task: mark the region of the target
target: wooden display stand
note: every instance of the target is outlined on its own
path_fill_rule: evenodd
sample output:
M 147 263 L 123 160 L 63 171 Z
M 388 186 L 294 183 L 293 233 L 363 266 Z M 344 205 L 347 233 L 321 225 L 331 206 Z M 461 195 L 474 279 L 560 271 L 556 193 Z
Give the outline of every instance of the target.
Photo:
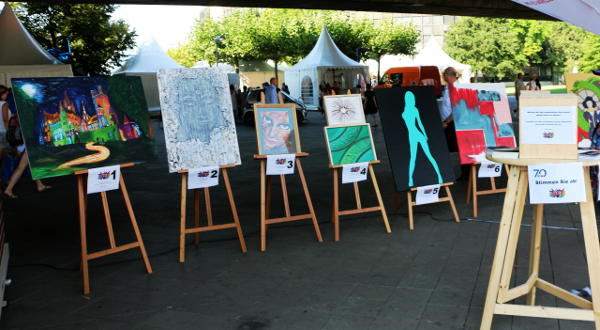
M 356 209 L 342 210 L 339 209 L 339 171 L 342 166 L 335 166 L 329 165 L 333 173 L 333 199 L 331 220 L 332 220 L 334 227 L 334 239 L 337 243 L 340 239 L 339 220 L 339 216 L 373 212 L 381 212 L 385 227 L 387 233 L 391 233 L 391 229 L 389 223 L 376 178 L 373 170 L 372 165 L 380 162 L 377 160 L 369 162 L 369 172 L 373 186 L 378 202 L 378 206 L 362 208 L 362 205 L 357 181 L 353 183 L 356 205 Z
M 529 277 L 526 282 L 513 288 L 509 288 L 517 249 L 523 211 L 528 190 L 528 182 L 527 165 L 573 162 L 571 161 L 555 161 L 544 159 L 491 159 L 492 161 L 511 165 L 498 236 L 482 318 L 481 329 L 490 329 L 494 314 L 560 319 L 595 321 L 596 329 L 600 329 L 600 246 L 594 206 L 595 201 L 592 195 L 590 177 L 588 167 L 598 165 L 598 161 L 578 160 L 584 164 L 584 180 L 587 202 L 579 203 L 592 297 L 591 301 L 582 298 L 539 278 L 539 271 L 541 244 L 543 211 L 543 204 L 535 205 L 532 229 L 529 271 Z M 537 288 L 579 308 L 571 308 L 535 306 Z M 525 295 L 527 296 L 526 304 L 506 304 L 510 301 Z
M 81 244 L 81 267 L 83 282 L 83 293 L 86 295 L 90 293 L 89 276 L 89 271 L 88 264 L 89 260 L 96 259 L 101 257 L 135 248 L 139 248 L 144 263 L 148 274 L 152 274 L 152 269 L 148 258 L 131 203 L 122 174 L 120 175 L 119 184 L 120 188 L 136 238 L 135 242 L 130 243 L 117 246 L 115 240 L 106 192 L 100 192 L 107 231 L 110 248 L 91 253 L 88 253 L 87 242 L 87 231 L 86 227 L 87 217 L 87 205 L 88 197 L 86 188 L 87 182 L 87 170 L 75 172 L 77 180 Z M 134 166 L 133 162 L 119 165 L 121 168 Z
M 234 165 L 220 166 L 222 176 L 224 181 L 233 218 L 233 222 L 224 224 L 214 225 L 213 223 L 211 201 L 209 187 L 205 188 L 194 189 L 194 227 L 186 228 L 186 211 L 188 170 L 183 170 L 178 172 L 181 176 L 181 207 L 180 230 L 180 247 L 179 260 L 182 264 L 185 260 L 185 242 L 186 234 L 194 234 L 194 244 L 199 245 L 199 233 L 204 232 L 234 228 L 236 229 L 242 252 L 246 254 L 247 250 L 241 226 L 240 225 L 237 210 L 233 196 L 227 169 L 236 166 Z M 204 197 L 207 220 L 207 226 L 200 226 L 200 189 L 204 191 Z
M 287 190 L 285 175 L 280 175 L 285 213 L 285 217 L 274 218 L 270 218 L 271 186 L 271 176 L 266 174 L 266 155 L 254 155 L 254 158 L 260 160 L 260 171 L 261 175 L 260 179 L 261 195 L 260 194 L 261 202 L 260 218 L 261 234 L 261 243 L 260 252 L 266 251 L 266 236 L 267 226 L 271 224 L 311 219 L 314 227 L 315 232 L 318 242 L 322 242 L 323 240 L 313 207 L 307 184 L 301 164 L 300 158 L 310 155 L 306 152 L 296 153 L 296 164 L 308 207 L 310 213 L 299 215 L 291 215 Z
M 443 186 L 446 192 L 446 197 L 439 198 L 439 200 L 430 204 L 445 202 L 449 202 L 453 215 L 454 221 L 458 223 L 460 222 L 460 218 L 457 211 L 453 198 L 450 187 L 454 183 L 445 183 L 440 185 L 440 189 Z M 409 230 L 414 230 L 414 221 L 413 206 L 417 206 L 416 201 L 413 201 L 412 193 L 417 191 L 417 187 L 414 187 L 407 191 L 406 190 L 408 208 Z M 396 192 L 394 196 L 393 207 L 395 213 L 399 210 L 400 192 Z
M 478 171 L 477 166 L 481 164 L 471 164 L 470 168 L 470 172 L 468 184 L 467 193 L 466 203 L 469 204 L 472 198 L 473 202 L 472 206 L 473 212 L 473 217 L 476 218 L 478 217 L 478 196 L 483 195 L 495 194 L 502 193 L 506 192 L 506 188 L 497 188 L 496 185 L 495 178 L 490 176 L 491 189 L 485 190 L 478 190 L 477 182 L 478 178 Z M 505 165 L 506 170 L 507 174 L 509 170 L 509 165 Z

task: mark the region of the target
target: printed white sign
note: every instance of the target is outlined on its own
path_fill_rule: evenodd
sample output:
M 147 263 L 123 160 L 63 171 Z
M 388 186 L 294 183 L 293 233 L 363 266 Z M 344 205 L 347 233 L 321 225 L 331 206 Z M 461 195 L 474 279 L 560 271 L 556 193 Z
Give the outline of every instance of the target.
M 417 187 L 416 201 L 416 205 L 419 205 L 433 203 L 438 201 L 439 197 L 440 185 L 429 185 L 427 186 Z
M 88 170 L 87 190 L 87 194 L 90 194 L 107 191 L 114 190 L 119 188 L 120 172 L 120 168 L 119 164 L 114 166 L 110 166 L 94 168 Z
M 267 155 L 267 164 L 266 175 L 285 175 L 294 173 L 295 166 L 295 162 L 296 154 L 278 154 L 276 155 Z
M 576 106 L 545 106 L 535 107 L 525 106 L 520 109 L 521 122 L 523 126 L 520 130 L 521 134 L 521 144 L 577 144 L 577 110 Z
M 499 163 L 491 162 L 487 161 L 481 163 L 478 173 L 478 178 L 483 178 L 500 177 L 502 173 L 503 164 Z
M 367 176 L 369 164 L 368 162 L 359 163 L 349 164 L 343 165 L 342 170 L 342 184 L 362 181 L 367 180 Z
M 192 189 L 205 188 L 218 185 L 219 181 L 220 169 L 218 166 L 212 166 L 210 167 L 205 167 L 194 169 L 188 170 L 188 182 L 187 180 L 188 189 Z
M 582 202 L 586 201 L 583 170 L 582 163 L 568 163 L 566 164 L 545 164 L 528 166 L 529 192 L 531 204 L 548 204 Z

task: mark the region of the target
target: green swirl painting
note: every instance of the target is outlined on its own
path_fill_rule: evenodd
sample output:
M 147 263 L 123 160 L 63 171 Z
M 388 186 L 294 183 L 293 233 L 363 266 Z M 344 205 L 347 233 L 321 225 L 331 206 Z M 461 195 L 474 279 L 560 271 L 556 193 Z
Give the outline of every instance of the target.
M 373 161 L 377 160 L 369 124 L 362 124 L 360 125 L 349 125 L 343 126 L 325 127 L 325 134 L 329 152 L 330 161 L 332 165 L 337 166 L 341 165 Z

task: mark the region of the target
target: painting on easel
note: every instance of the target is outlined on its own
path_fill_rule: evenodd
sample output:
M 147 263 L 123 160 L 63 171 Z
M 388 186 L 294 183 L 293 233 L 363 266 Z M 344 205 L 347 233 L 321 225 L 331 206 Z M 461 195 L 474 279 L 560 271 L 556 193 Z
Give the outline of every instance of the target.
M 296 118 L 295 104 L 255 104 L 254 107 L 256 131 L 257 136 L 258 150 L 260 155 L 277 154 L 289 154 L 300 153 L 300 143 Z
M 577 135 L 579 147 L 588 148 L 592 146 L 591 139 L 595 128 L 600 122 L 600 77 L 590 74 L 579 73 L 575 74 L 565 74 L 566 85 L 568 92 L 575 93 L 578 97 L 578 130 Z
M 169 168 L 170 173 L 207 166 L 240 165 L 241 161 L 231 100 L 226 72 L 218 68 L 178 69 L 159 70 L 157 74 L 165 136 Z
M 443 131 L 435 94 L 434 86 L 415 86 L 417 87 L 375 89 L 376 96 L 389 158 L 397 192 L 404 191 L 414 187 L 453 182 L 455 178 L 451 164 L 446 139 Z
M 461 164 L 472 164 L 482 162 L 485 158 L 485 148 L 490 147 L 516 147 L 516 142 L 508 100 L 505 91 L 505 86 L 501 83 L 478 83 L 474 84 L 456 84 L 450 90 L 450 95 Z
M 323 100 L 327 122 L 328 126 L 365 123 L 365 117 L 362 102 L 362 98 L 360 94 L 352 94 L 348 95 L 340 95 L 324 96 Z
M 32 177 L 38 179 L 72 174 L 77 171 L 97 167 L 150 160 L 154 157 L 155 151 L 150 129 L 150 119 L 140 77 L 119 77 L 75 77 L 53 78 L 13 78 L 12 82 L 21 128 L 29 158 Z
M 335 166 L 373 161 L 377 160 L 376 154 L 372 138 L 369 124 L 361 124 L 357 125 L 330 126 L 324 128 L 329 155 L 330 160 L 330 164 Z

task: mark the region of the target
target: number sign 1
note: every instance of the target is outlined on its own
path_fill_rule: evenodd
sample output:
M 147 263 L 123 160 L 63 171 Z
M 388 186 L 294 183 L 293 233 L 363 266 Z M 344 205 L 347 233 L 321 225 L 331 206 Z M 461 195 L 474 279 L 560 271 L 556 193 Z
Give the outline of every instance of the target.
M 211 166 L 209 167 L 205 167 L 194 169 L 188 170 L 188 189 L 192 189 L 205 188 L 218 185 L 219 181 L 220 169 L 218 166 Z
M 87 194 L 90 194 L 119 189 L 120 173 L 120 168 L 119 164 L 114 166 L 110 166 L 94 168 L 88 170 L 87 190 Z
M 267 155 L 267 162 L 266 175 L 285 175 L 294 173 L 296 156 L 295 154 L 278 154 L 276 155 Z

